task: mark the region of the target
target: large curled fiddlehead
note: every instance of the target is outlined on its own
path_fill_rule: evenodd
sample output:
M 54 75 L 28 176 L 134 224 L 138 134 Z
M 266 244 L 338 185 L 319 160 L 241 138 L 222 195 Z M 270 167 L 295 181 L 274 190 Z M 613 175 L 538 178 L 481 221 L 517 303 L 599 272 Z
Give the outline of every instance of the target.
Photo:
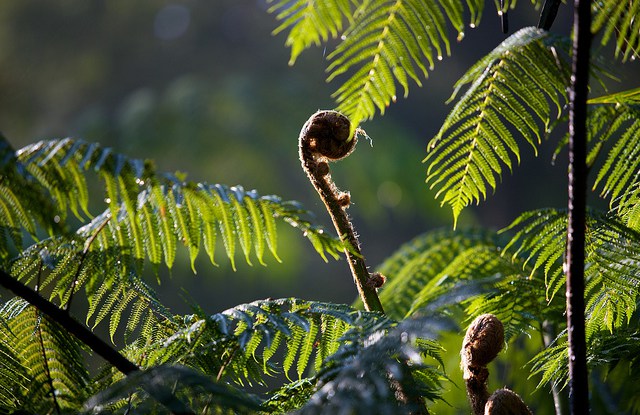
M 339 160 L 349 155 L 355 147 L 357 140 L 356 135 L 350 136 L 351 131 L 351 124 L 348 118 L 336 111 L 318 111 L 310 117 L 301 130 L 299 138 L 299 152 L 302 166 L 314 187 L 320 196 L 328 211 L 338 234 L 347 247 L 345 252 L 357 288 L 366 310 L 384 312 L 376 291 L 384 278 L 370 275 L 360 250 L 359 242 L 345 209 L 350 205 L 350 194 L 339 190 L 331 178 L 329 162 Z
M 491 314 L 484 314 L 477 317 L 469 327 L 464 338 L 461 353 L 461 365 L 469 399 L 474 415 L 531 415 L 530 411 L 526 405 L 516 393 L 506 388 L 500 389 L 490 395 L 487 386 L 489 372 L 486 366 L 493 361 L 502 349 L 504 341 L 504 330 L 502 322 L 495 316 Z

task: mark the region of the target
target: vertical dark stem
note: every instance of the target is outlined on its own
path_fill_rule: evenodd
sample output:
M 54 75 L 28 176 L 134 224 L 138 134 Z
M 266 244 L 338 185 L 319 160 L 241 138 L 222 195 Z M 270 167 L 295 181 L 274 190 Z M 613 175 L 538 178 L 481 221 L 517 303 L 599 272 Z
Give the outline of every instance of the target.
M 586 180 L 588 172 L 586 164 L 586 152 L 587 136 L 586 129 L 588 84 L 589 80 L 589 52 L 591 40 L 591 19 L 590 2 L 586 0 L 574 0 L 573 57 L 571 85 L 569 93 L 570 102 L 569 127 L 568 214 L 567 250 L 565 267 L 566 277 L 567 318 L 569 354 L 570 415 L 583 415 L 589 413 L 588 372 L 586 362 L 584 282 L 586 210 Z

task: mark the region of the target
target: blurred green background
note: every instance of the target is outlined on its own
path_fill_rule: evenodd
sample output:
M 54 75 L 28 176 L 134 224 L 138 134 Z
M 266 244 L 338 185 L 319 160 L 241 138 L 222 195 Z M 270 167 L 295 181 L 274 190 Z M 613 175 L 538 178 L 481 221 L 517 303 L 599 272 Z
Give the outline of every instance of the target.
M 171 1 L 157 0 L 3 0 L 0 5 L 0 129 L 16 149 L 41 139 L 75 137 L 102 144 L 131 157 L 155 159 L 159 171 L 184 171 L 190 180 L 237 185 L 301 202 L 316 214 L 316 220 L 332 230 L 327 215 L 301 169 L 297 154 L 297 135 L 304 122 L 315 110 L 335 107 L 330 95 L 339 83 L 325 83 L 326 58 L 332 46 L 308 49 L 293 67 L 287 66 L 289 52 L 284 46 L 285 35 L 270 35 L 278 25 L 264 0 Z M 445 104 L 454 83 L 470 65 L 504 39 L 497 17 L 488 10 L 480 28 L 468 30 L 464 41 L 452 44 L 452 55 L 440 62 L 422 88 L 414 87 L 408 97 L 391 106 L 385 115 L 363 125 L 373 143 L 362 139 L 355 154 L 331 169 L 340 189 L 350 189 L 353 203 L 349 209 L 369 263 L 373 268 L 405 241 L 432 228 L 452 226 L 451 212 L 434 200 L 434 195 L 424 183 L 426 165 L 422 164 L 426 143 L 437 131 L 450 107 Z M 324 263 L 301 235 L 283 226 L 278 249 L 283 262 L 270 261 L 267 267 L 241 265 L 235 274 L 220 256 L 218 268 L 203 260 L 197 263 L 198 275 L 192 276 L 186 252 L 159 288 L 161 296 L 176 313 L 189 312 L 192 300 L 211 313 L 260 298 L 297 296 L 307 299 L 350 303 L 356 295 L 345 260 Z M 508 225 L 522 210 L 565 205 L 566 169 L 563 157 L 554 167 L 550 162 L 555 143 L 550 143 L 536 160 L 530 147 L 523 147 L 522 167 L 507 177 L 486 203 L 465 210 L 458 226 L 479 225 L 495 229 Z M 518 13 L 511 13 L 511 27 L 516 29 L 537 23 L 537 13 L 528 2 L 521 2 Z M 556 26 L 567 27 L 569 11 L 562 7 Z M 106 207 L 96 202 L 92 212 L 96 214 Z M 448 357 L 458 359 L 455 349 Z

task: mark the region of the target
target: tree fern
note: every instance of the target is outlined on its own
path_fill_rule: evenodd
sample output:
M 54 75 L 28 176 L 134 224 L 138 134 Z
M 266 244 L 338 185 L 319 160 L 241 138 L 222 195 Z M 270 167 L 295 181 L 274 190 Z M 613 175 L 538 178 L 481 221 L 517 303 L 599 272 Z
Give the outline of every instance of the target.
M 446 119 L 439 132 L 428 145 L 428 155 L 424 161 L 429 163 L 426 180 L 432 189 L 437 189 L 436 197 L 441 197 L 441 203 L 450 205 L 453 211 L 454 224 L 463 208 L 486 197 L 489 188 L 495 189 L 505 166 L 512 170 L 514 157 L 519 163 L 520 149 L 515 137 L 523 137 L 536 151 L 543 135 L 548 131 L 552 116 L 550 103 L 556 105 L 558 117 L 566 100 L 566 89 L 569 79 L 568 66 L 555 46 L 559 42 L 546 32 L 532 28 L 525 28 L 511 36 L 484 58 L 474 65 L 456 84 L 452 100 L 465 85 L 470 84 L 466 93 L 462 96 Z
M 309 302 L 297 299 L 282 299 L 278 300 L 263 300 L 238 306 L 211 316 L 196 314 L 177 319 L 177 327 L 164 331 L 165 335 L 152 341 L 143 341 L 130 346 L 126 351 L 130 358 L 140 362 L 143 367 L 153 367 L 161 364 L 176 363 L 186 365 L 219 378 L 229 379 L 239 384 L 258 382 L 264 384 L 264 376 L 280 372 L 290 376 L 293 371 L 296 379 L 302 379 L 307 372 L 318 370 L 326 358 L 338 349 L 341 336 L 354 325 L 369 321 L 377 321 L 381 317 L 374 313 L 363 313 L 348 306 L 327 303 Z M 283 351 L 280 366 L 273 363 L 278 350 Z
M 169 391 L 188 402 L 189 407 L 202 413 L 231 414 L 248 414 L 255 413 L 260 407 L 260 400 L 254 396 L 234 388 L 227 384 L 219 382 L 215 382 L 210 378 L 189 368 L 181 366 L 159 366 L 131 375 L 88 399 L 84 405 L 85 414 L 128 414 L 134 407 L 137 413 L 169 414 L 174 412 L 175 408 L 158 405 L 162 398 L 157 395 L 164 390 Z M 155 390 L 154 396 L 150 397 L 146 391 Z
M 624 327 L 637 309 L 639 279 L 638 268 L 640 249 L 640 233 L 627 227 L 616 218 L 592 212 L 588 218 L 586 234 L 585 262 L 586 292 L 586 321 L 587 333 L 605 329 L 611 332 L 617 328 Z M 562 258 L 566 242 L 566 213 L 562 211 L 544 210 L 524 214 L 511 225 L 511 229 L 519 229 L 506 248 L 518 247 L 515 254 L 524 253 L 527 257 L 527 261 L 533 261 L 533 270 L 540 269 L 545 271 L 548 295 L 552 298 L 564 285 L 564 276 L 562 272 Z

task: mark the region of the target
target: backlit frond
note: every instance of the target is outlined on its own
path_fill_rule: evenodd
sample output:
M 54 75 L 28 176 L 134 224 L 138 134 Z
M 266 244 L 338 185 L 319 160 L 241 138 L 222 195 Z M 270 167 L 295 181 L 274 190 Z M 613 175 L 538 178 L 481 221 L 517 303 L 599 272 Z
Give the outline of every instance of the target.
M 85 176 L 91 170 L 95 171 L 103 181 L 105 190 L 105 201 L 110 208 L 77 232 L 92 241 L 90 249 L 108 249 L 115 246 L 129 249 L 132 256 L 141 259 L 147 257 L 154 265 L 163 261 L 169 268 L 173 265 L 177 245 L 185 245 L 193 264 L 202 246 L 214 264 L 216 240 L 222 240 L 225 251 L 233 266 L 238 245 L 248 263 L 253 254 L 261 264 L 266 247 L 277 258 L 276 244 L 277 238 L 274 218 L 282 220 L 301 230 L 320 254 L 326 259 L 326 254 L 337 257 L 342 250 L 342 245 L 338 240 L 303 218 L 307 212 L 295 202 L 285 201 L 275 196 L 260 196 L 255 190 L 246 191 L 240 186 L 233 187 L 187 182 L 173 175 L 156 173 L 151 162 L 128 158 L 109 149 L 77 140 L 65 139 L 39 142 L 18 151 L 18 160 L 40 185 L 47 189 L 63 212 L 68 208 L 79 216 L 79 212 L 88 212 L 88 191 Z
M 21 392 L 22 396 L 17 401 L 19 408 L 37 413 L 47 413 L 53 408 L 69 409 L 78 408 L 88 391 L 87 386 L 89 378 L 82 359 L 80 346 L 72 336 L 56 324 L 50 321 L 37 310 L 20 299 L 14 299 L 5 303 L 0 310 L 0 318 L 6 323 L 12 346 L 20 363 L 26 370 L 26 374 L 16 373 L 15 378 L 26 375 L 29 381 L 27 390 L 16 388 L 14 392 Z
M 461 97 L 428 147 L 428 154 L 424 161 L 429 163 L 426 180 L 432 189 L 437 189 L 436 197 L 441 198 L 441 203 L 451 205 L 455 221 L 464 207 L 484 199 L 490 190 L 495 190 L 505 167 L 512 171 L 514 158 L 519 163 L 520 149 L 516 138 L 522 138 L 532 146 L 536 152 L 543 135 L 547 133 L 553 117 L 550 105 L 556 105 L 558 117 L 566 100 L 566 88 L 569 81 L 568 65 L 554 44 L 560 43 L 544 31 L 532 28 L 525 28 L 511 36 L 467 72 L 456 84 L 452 100 L 464 86 L 470 84 L 466 93 Z
M 619 214 L 625 218 L 627 224 L 634 229 L 640 229 L 640 88 L 590 100 L 589 133 L 591 140 L 597 140 L 594 151 L 598 151 L 608 142 L 613 142 L 606 159 L 599 171 L 593 188 L 601 188 L 601 196 L 609 198 L 612 206 L 616 208 Z
M 294 1 L 284 0 L 269 0 L 270 3 L 276 3 L 268 10 L 276 15 L 276 19 L 282 23 L 273 31 L 274 35 L 289 29 L 285 45 L 291 48 L 290 65 L 294 64 L 297 58 L 303 50 L 313 45 L 317 46 L 331 38 L 336 38 L 343 29 L 343 22 L 347 19 L 352 22 L 353 5 L 354 1 L 350 0 L 298 0 Z
M 592 23 L 592 32 L 603 32 L 601 43 L 604 45 L 608 43 L 615 34 L 615 56 L 620 58 L 623 62 L 629 59 L 634 59 L 640 56 L 640 19 L 637 18 L 640 13 L 640 1 L 636 0 L 596 0 L 591 3 L 594 16 Z
M 363 1 L 353 15 L 353 22 L 343 34 L 342 41 L 329 56 L 331 62 L 328 68 L 329 81 L 342 74 L 349 73 L 350 77 L 344 82 L 333 95 L 338 105 L 337 109 L 349 117 L 353 126 L 358 126 L 361 121 L 372 118 L 377 110 L 382 114 L 398 94 L 396 82 L 402 87 L 404 96 L 408 95 L 409 79 L 421 86 L 421 79 L 428 76 L 428 69 L 432 69 L 437 61 L 449 54 L 449 37 L 447 23 L 447 17 L 461 38 L 463 34 L 463 4 L 456 1 L 438 2 L 431 0 L 386 0 L 377 2 Z

